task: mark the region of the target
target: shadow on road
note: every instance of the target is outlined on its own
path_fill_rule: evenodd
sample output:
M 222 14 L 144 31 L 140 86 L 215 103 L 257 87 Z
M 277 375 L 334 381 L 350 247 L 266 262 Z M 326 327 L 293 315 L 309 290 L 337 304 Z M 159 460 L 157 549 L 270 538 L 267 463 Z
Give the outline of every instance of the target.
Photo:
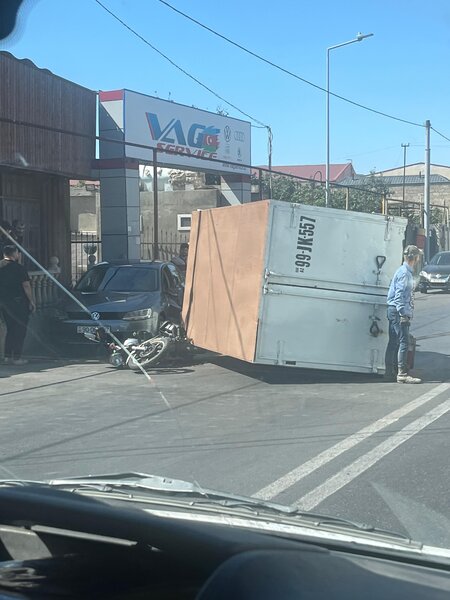
M 267 365 L 259 365 L 247 363 L 233 358 L 222 356 L 211 358 L 210 362 L 222 367 L 269 384 L 312 384 L 316 383 L 325 384 L 350 383 L 375 383 L 379 381 L 383 381 L 381 376 L 374 374 L 366 374 L 319 370 Z
M 450 355 L 436 352 L 423 351 L 417 350 L 415 364 L 414 372 L 426 382 L 445 382 L 449 380 L 450 376 Z
M 45 359 L 32 361 L 26 365 L 18 367 L 6 365 L 0 365 L 0 380 L 28 373 L 44 373 L 52 369 L 61 368 L 81 364 L 81 362 L 71 361 L 51 361 Z M 5 390 L 5 384 L 2 383 L 0 394 L 0 398 L 33 390 L 34 391 L 45 388 L 52 387 L 103 375 L 108 374 L 109 370 L 102 369 L 97 372 L 86 375 L 79 375 L 75 377 L 70 377 L 63 379 L 59 379 L 56 381 L 46 381 L 44 377 L 40 381 L 44 382 L 27 387 L 22 387 L 15 389 Z M 97 365 L 100 364 L 96 361 L 91 364 Z M 83 365 L 90 364 L 86 360 Z

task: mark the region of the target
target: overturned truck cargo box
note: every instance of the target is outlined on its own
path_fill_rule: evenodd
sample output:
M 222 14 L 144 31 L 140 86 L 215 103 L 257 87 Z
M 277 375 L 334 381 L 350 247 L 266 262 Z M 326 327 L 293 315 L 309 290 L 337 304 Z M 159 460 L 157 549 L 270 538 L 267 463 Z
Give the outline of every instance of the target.
M 406 223 L 405 219 L 268 200 L 249 204 L 198 211 L 193 213 L 183 313 L 188 335 L 196 346 L 253 363 L 369 373 L 382 373 L 388 336 L 385 302 L 390 281 L 401 260 Z

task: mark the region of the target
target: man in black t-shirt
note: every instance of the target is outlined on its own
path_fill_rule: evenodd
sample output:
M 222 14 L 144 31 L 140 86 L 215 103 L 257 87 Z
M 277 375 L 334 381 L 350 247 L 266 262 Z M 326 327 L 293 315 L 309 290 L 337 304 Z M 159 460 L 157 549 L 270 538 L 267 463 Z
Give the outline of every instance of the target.
M 29 277 L 25 268 L 19 264 L 20 253 L 16 247 L 11 245 L 6 245 L 3 249 L 3 258 L 0 262 L 0 306 L 7 329 L 5 344 L 5 361 L 17 365 L 26 364 L 26 360 L 21 358 L 30 312 L 34 312 L 35 308 Z

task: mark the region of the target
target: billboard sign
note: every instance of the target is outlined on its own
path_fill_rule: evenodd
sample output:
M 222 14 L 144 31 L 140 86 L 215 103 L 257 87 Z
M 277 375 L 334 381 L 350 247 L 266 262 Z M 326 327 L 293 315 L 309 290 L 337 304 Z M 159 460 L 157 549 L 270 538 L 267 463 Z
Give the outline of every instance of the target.
M 137 144 L 161 150 L 158 156 L 158 163 L 169 167 L 250 174 L 250 168 L 243 166 L 251 164 L 251 126 L 248 122 L 145 95 L 124 89 L 122 93 L 123 111 L 123 118 L 118 126 L 123 129 L 125 143 Z M 153 159 L 153 150 L 135 146 L 125 145 L 126 156 L 147 162 Z M 100 98 L 102 105 L 108 111 L 108 97 L 117 99 L 112 92 L 105 92 Z M 227 165 L 225 160 L 237 164 Z M 117 105 L 115 109 L 117 115 Z

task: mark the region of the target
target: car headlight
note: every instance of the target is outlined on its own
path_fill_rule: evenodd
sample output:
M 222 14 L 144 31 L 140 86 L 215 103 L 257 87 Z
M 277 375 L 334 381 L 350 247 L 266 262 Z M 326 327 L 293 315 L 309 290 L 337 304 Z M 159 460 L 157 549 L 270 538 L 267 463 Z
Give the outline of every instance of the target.
M 151 308 L 146 308 L 148 309 L 143 309 L 129 312 L 124 314 L 123 319 L 126 320 L 140 320 L 149 318 L 152 316 L 153 312 Z
M 421 278 L 422 277 L 426 279 L 429 279 L 430 276 L 429 273 L 426 272 L 422 270 L 419 274 Z

